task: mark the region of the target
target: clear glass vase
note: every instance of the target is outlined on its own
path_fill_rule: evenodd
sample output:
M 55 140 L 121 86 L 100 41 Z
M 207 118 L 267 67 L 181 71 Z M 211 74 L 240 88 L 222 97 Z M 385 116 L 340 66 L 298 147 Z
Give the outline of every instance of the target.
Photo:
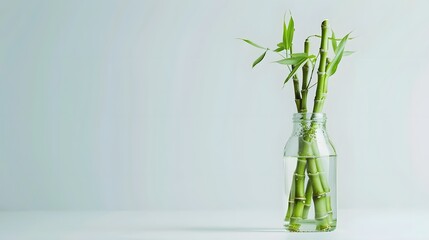
M 284 150 L 284 161 L 286 205 L 285 216 L 285 226 L 288 231 L 299 232 L 315 232 L 332 231 L 336 228 L 337 212 L 336 177 L 336 152 L 326 130 L 326 115 L 323 113 L 296 113 L 293 117 L 293 131 L 292 135 L 288 140 Z

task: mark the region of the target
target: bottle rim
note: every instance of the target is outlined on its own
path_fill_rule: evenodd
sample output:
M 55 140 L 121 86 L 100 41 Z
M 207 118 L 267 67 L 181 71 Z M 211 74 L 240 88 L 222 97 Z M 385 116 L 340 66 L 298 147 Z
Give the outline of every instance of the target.
M 304 121 L 313 122 L 325 122 L 327 118 L 325 113 L 294 113 L 292 118 L 294 122 L 300 122 Z

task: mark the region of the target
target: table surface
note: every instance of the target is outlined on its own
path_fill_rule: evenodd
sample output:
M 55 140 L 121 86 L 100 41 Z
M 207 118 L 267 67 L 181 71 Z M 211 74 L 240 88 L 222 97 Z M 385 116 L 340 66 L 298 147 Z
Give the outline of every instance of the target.
M 340 210 L 337 230 L 329 233 L 287 233 L 282 227 L 278 213 L 267 211 L 173 211 L 169 212 L 143 211 L 113 211 L 109 212 L 93 211 L 8 211 L 0 212 L 0 239 L 10 240 L 19 239 L 41 239 L 45 240 L 56 239 L 102 240 L 116 239 L 184 239 L 188 240 L 197 239 L 244 239 L 248 240 L 257 239 L 292 239 L 296 240 L 303 239 L 307 240 L 316 239 L 320 240 L 371 239 L 429 239 L 429 212 L 412 210 L 372 210 Z

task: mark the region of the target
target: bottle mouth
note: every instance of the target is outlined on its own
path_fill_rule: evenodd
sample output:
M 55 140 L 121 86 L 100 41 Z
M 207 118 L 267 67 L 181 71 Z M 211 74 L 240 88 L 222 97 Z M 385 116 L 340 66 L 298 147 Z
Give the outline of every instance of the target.
M 325 113 L 294 113 L 293 116 L 293 121 L 296 122 L 308 121 L 315 122 L 322 122 L 326 121 L 327 118 Z

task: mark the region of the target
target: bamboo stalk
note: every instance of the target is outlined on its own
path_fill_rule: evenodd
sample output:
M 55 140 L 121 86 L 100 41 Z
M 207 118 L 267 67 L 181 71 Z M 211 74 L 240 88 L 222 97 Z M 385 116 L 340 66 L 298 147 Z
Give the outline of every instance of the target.
M 319 66 L 317 74 L 318 74 L 318 79 L 315 99 L 314 102 L 313 113 L 318 113 L 322 112 L 324 101 L 326 97 L 325 88 L 326 90 L 326 68 L 328 48 L 328 20 L 324 20 L 321 27 L 322 31 L 321 40 L 321 45 L 319 50 L 320 58 Z
M 325 172 L 321 163 L 321 159 L 320 158 L 316 158 L 316 166 L 319 173 L 320 180 L 323 188 L 326 194 L 326 206 L 328 217 L 328 221 L 331 226 L 333 223 L 333 213 L 331 205 L 331 199 L 330 194 L 331 188 L 330 190 L 329 184 L 326 177 Z M 314 152 L 318 152 L 318 150 L 314 149 L 318 146 L 313 146 L 313 150 Z
M 333 212 L 331 204 L 331 197 L 329 193 L 328 194 L 326 197 L 326 200 L 328 216 L 328 221 L 330 226 L 332 227 L 334 225 L 333 216 Z
M 290 218 L 289 230 L 294 231 L 298 231 L 300 226 L 300 220 L 302 219 L 302 215 L 306 198 L 305 195 L 305 180 L 306 158 L 298 158 L 297 165 L 294 175 L 295 191 L 294 205 L 293 208 L 292 215 Z
M 301 94 L 299 88 L 299 81 L 296 75 L 293 78 L 293 82 L 295 98 L 295 101 L 298 112 L 300 111 L 301 107 L 301 101 L 302 103 Z M 296 67 L 292 66 L 292 70 Z
M 306 199 L 305 192 L 305 178 L 306 158 L 299 157 L 298 160 L 295 172 L 295 197 L 294 201 L 295 205 L 293 206 L 292 215 L 290 218 L 290 223 L 288 227 L 289 231 L 298 231 L 301 224 L 300 225 L 304 211 Z M 298 112 L 304 113 L 307 112 L 307 97 L 308 89 L 307 89 L 309 74 L 309 63 L 307 62 L 303 67 L 303 81 L 301 87 L 301 92 L 299 92 L 299 83 L 298 79 L 295 74 L 293 78 L 294 91 L 295 95 L 295 100 L 297 107 Z M 300 151 L 299 156 L 305 156 L 310 154 L 302 152 L 307 150 L 303 146 L 302 141 L 299 141 L 299 147 Z M 304 44 L 304 52 L 309 54 L 309 43 L 308 38 Z M 305 120 L 304 118 L 302 126 L 305 126 Z M 292 70 L 294 67 L 292 65 Z M 292 47 L 291 52 L 292 54 Z
M 326 193 L 323 188 L 322 184 L 320 180 L 319 174 L 316 163 L 316 158 L 311 158 L 307 160 L 308 162 L 308 174 L 312 184 L 313 192 L 313 199 L 315 210 L 315 218 L 318 222 L 318 228 L 321 230 L 329 229 L 330 226 L 329 223 L 326 204 Z
M 312 186 L 310 178 L 307 183 L 306 191 L 305 194 L 306 198 L 303 212 L 302 217 L 302 219 L 307 219 L 309 210 L 311 206 L 313 191 Z
M 326 183 L 320 175 L 318 164 L 320 168 L 319 161 L 315 158 L 308 161 L 308 174 L 311 179 L 313 190 L 313 198 L 315 209 L 316 220 L 319 222 L 318 227 L 319 230 L 326 230 L 330 228 L 330 222 L 329 224 L 326 195 L 327 194 L 323 185 Z M 317 75 L 318 75 L 318 79 L 316 92 L 313 109 L 313 113 L 318 113 L 322 112 L 323 107 L 326 96 L 327 83 L 326 70 L 327 64 L 328 42 L 328 20 L 323 20 L 321 27 L 321 43 L 319 51 L 320 59 Z M 316 130 L 317 124 L 313 121 L 310 129 Z M 315 154 L 316 157 L 320 154 Z
M 309 142 L 304 141 L 303 137 L 300 137 L 298 155 L 302 157 L 298 158 L 295 174 L 295 204 L 293 208 L 293 211 L 288 228 L 291 231 L 298 231 L 300 226 L 300 222 L 302 219 L 303 212 L 304 210 L 306 197 L 305 192 L 305 171 L 307 167 L 307 157 L 312 155 L 311 151 L 311 147 Z M 306 118 L 301 121 L 305 124 Z
M 303 67 L 302 76 L 303 80 L 301 88 L 301 92 L 302 98 L 300 108 L 300 112 L 304 113 L 307 112 L 307 105 L 308 87 L 308 83 L 310 75 L 309 74 L 311 66 L 309 61 L 307 61 L 307 62 Z M 304 53 L 309 54 L 310 52 L 310 43 L 308 37 L 305 41 L 304 46 Z
M 296 206 L 301 209 L 301 198 L 305 198 L 301 192 L 305 185 L 300 181 L 305 181 L 305 169 L 306 165 L 305 163 L 305 159 L 300 159 L 299 157 L 297 165 L 292 182 L 292 184 L 289 195 L 288 205 L 287 212 L 285 217 L 285 221 L 295 222 L 298 220 L 297 215 L 298 214 L 295 210 Z M 301 104 L 302 102 L 298 77 L 295 75 L 293 78 L 294 93 L 295 97 L 295 101 L 297 112 L 301 112 Z M 289 54 L 291 55 L 293 51 L 291 46 Z M 292 70 L 296 67 L 292 64 Z
M 290 218 L 292 214 L 294 206 L 295 200 L 294 202 L 295 196 L 295 182 L 292 180 L 291 188 L 289 194 L 288 205 L 287 212 L 285 217 L 285 221 L 290 221 Z
M 308 87 L 308 83 L 310 75 L 309 76 L 310 68 L 310 62 L 308 61 L 303 67 L 302 74 L 302 78 L 303 80 L 301 88 L 301 94 L 302 98 L 301 103 L 301 107 L 300 112 L 302 113 L 306 113 L 307 111 L 307 105 Z M 311 180 L 308 180 L 305 195 L 305 200 L 303 208 L 301 215 L 301 219 L 305 219 L 307 218 L 309 209 L 311 205 L 311 197 L 312 193 Z M 308 38 L 307 38 L 304 43 L 304 53 L 309 54 L 310 54 L 310 42 Z M 301 211 L 300 207 L 297 211 L 297 213 Z M 304 121 L 303 126 L 305 126 L 305 122 Z
M 301 103 L 302 99 L 301 96 L 299 80 L 297 76 L 298 75 L 294 75 L 293 77 L 293 81 L 294 93 L 296 106 L 297 108 L 297 112 L 300 112 L 301 108 Z M 289 54 L 292 55 L 293 50 L 291 45 Z M 292 72 L 296 66 L 292 65 Z

